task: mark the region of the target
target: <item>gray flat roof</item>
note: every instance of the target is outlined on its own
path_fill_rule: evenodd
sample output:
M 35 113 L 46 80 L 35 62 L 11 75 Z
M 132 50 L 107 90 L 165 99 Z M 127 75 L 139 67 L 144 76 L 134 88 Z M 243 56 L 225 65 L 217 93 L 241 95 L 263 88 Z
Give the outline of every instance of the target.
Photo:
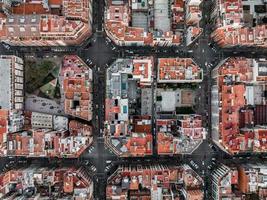
M 170 13 L 169 6 L 169 1 L 167 0 L 155 0 L 154 7 L 155 26 L 155 29 L 161 30 L 165 32 L 168 31 L 170 31 L 171 25 L 171 19 L 169 17 L 169 11 Z
M 146 13 L 142 12 L 133 12 L 132 17 L 132 25 L 133 27 L 144 28 L 145 31 L 148 31 L 148 17 Z
M 5 109 L 9 109 L 11 105 L 10 101 L 11 99 L 11 89 L 10 91 L 11 84 L 11 80 L 10 76 L 11 68 L 10 69 L 11 60 L 9 59 L 4 59 L 0 58 L 0 81 L 1 79 L 0 89 L 1 93 L 0 98 L 0 106 Z

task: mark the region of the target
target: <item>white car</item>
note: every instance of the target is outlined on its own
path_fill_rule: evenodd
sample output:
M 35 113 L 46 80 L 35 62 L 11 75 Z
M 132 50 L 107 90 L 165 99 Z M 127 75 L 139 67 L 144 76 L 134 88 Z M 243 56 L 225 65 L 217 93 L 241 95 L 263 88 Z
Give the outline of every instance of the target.
M 10 49 L 10 46 L 7 44 L 3 44 L 3 45 L 6 49 Z
M 108 37 L 106 37 L 106 41 L 109 42 L 111 42 L 111 39 Z
M 91 168 L 91 169 L 94 173 L 96 171 L 96 167 L 92 165 Z

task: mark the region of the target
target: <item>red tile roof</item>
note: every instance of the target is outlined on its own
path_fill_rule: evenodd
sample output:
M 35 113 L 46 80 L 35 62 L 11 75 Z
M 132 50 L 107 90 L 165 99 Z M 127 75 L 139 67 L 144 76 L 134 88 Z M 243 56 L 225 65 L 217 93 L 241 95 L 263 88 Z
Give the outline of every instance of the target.
M 49 10 L 44 8 L 45 7 L 41 4 L 31 3 L 23 3 L 18 6 L 12 7 L 12 13 L 15 14 L 24 15 L 41 14 L 48 14 L 49 12 Z
M 63 66 L 61 70 L 61 76 L 63 76 L 63 86 L 65 98 L 65 113 L 88 120 L 91 120 L 92 116 L 92 88 L 91 84 L 92 80 L 92 71 L 79 57 L 75 56 L 65 56 L 63 62 Z M 76 101 L 78 105 L 74 105 Z
M 12 45 L 31 46 L 53 46 L 72 45 L 79 44 L 91 35 L 91 16 L 92 14 L 89 9 L 92 0 L 72 1 L 70 4 L 68 0 L 50 0 L 47 5 L 52 7 L 47 8 L 41 2 L 35 1 L 28 1 L 12 7 L 10 15 L 7 17 L 0 13 L 0 39 Z M 55 10 L 55 6 L 57 7 L 62 6 L 63 13 Z M 24 17 L 23 27 L 21 27 L 20 18 Z
M 263 138 L 259 137 L 255 139 L 257 131 L 257 127 L 255 127 L 254 116 L 254 110 L 248 107 L 247 103 L 246 90 L 247 84 L 253 80 L 252 63 L 252 59 L 242 58 L 228 58 L 218 69 L 219 76 L 218 79 L 219 93 L 221 108 L 220 113 L 219 111 L 220 117 L 219 132 L 222 142 L 223 146 L 231 153 L 237 153 L 241 151 L 246 151 L 250 150 L 261 151 L 261 147 L 264 150 L 266 145 L 262 143 Z M 230 82 L 225 81 L 225 77 L 235 77 L 235 79 Z M 254 146 L 253 142 L 256 142 L 256 147 Z M 249 128 L 249 127 L 253 126 L 253 129 Z
M 222 13 L 224 13 L 223 17 L 217 18 L 217 27 L 211 36 L 215 42 L 216 42 L 222 47 L 245 46 L 252 46 L 267 47 L 267 25 L 257 25 L 254 27 L 245 27 L 244 20 L 244 13 L 241 0 L 226 0 L 218 3 L 218 8 L 220 8 Z
M 63 0 L 48 0 L 48 4 L 51 5 L 62 5 Z
M 158 76 L 158 80 L 161 81 L 175 81 L 179 82 L 186 81 L 202 81 L 202 71 L 199 66 L 195 64 L 193 60 L 190 58 L 160 58 L 158 61 L 158 69 L 159 71 Z

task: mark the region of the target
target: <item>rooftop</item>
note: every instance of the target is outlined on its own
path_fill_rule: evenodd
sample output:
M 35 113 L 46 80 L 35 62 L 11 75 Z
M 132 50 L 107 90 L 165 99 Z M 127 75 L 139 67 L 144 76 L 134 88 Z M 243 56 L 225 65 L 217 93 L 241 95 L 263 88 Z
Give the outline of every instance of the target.
M 77 56 L 71 55 L 69 56 L 65 56 L 63 61 L 63 65 L 61 71 L 62 80 L 64 93 L 65 103 L 64 101 L 65 107 L 65 113 L 77 117 L 90 121 L 92 118 L 92 81 L 93 79 L 92 74 L 92 70 Z
M 23 86 L 22 88 L 23 80 L 23 60 L 20 58 L 16 56 L 0 55 L 0 69 L 1 67 L 0 76 L 1 82 L 0 86 L 0 90 L 2 95 L 0 95 L 0 108 L 7 109 L 22 109 L 23 107 L 23 100 L 22 96 Z M 13 86 L 13 82 L 14 82 L 16 78 L 17 84 Z
M 153 66 L 154 68 L 153 58 L 149 57 L 151 58 L 145 58 L 147 59 L 142 58 L 138 59 L 133 59 L 133 71 L 132 73 L 134 78 L 136 79 L 140 79 L 141 84 L 148 85 L 146 84 L 151 85 L 152 81 Z
M 26 131 L 22 131 L 14 133 L 9 133 L 7 136 L 7 154 L 10 155 L 22 156 L 31 157 L 67 157 L 71 158 L 78 157 L 87 147 L 91 145 L 93 141 L 92 134 L 92 128 L 89 126 L 76 121 L 71 120 L 69 123 L 69 130 L 63 130 L 57 131 L 49 129 L 30 129 Z
M 259 76 L 259 61 L 253 59 L 234 57 L 236 58 L 228 58 L 215 68 L 213 72 L 213 76 L 217 82 L 218 90 L 213 90 L 214 96 L 213 101 L 219 104 L 214 103 L 213 107 L 219 115 L 220 117 L 214 113 L 213 118 L 215 123 L 218 123 L 218 126 L 214 123 L 214 140 L 221 144 L 222 148 L 226 149 L 229 153 L 235 153 L 249 151 L 266 151 L 266 146 L 264 136 L 267 130 L 266 126 L 267 122 L 266 115 L 263 114 L 264 118 L 259 119 L 260 113 L 264 113 L 267 99 L 265 92 L 267 84 L 265 80 L 266 75 L 264 73 Z
M 152 146 L 151 123 L 151 116 L 147 115 L 141 115 L 142 108 L 136 106 L 136 101 L 142 100 L 141 89 L 149 90 L 152 82 L 153 64 L 153 57 L 138 57 L 140 58 L 126 59 L 119 59 L 115 61 L 107 71 L 107 75 L 105 109 L 105 123 L 106 127 L 105 132 L 107 137 L 106 142 L 115 153 L 121 156 L 143 156 L 152 154 Z
M 159 58 L 158 63 L 158 82 L 161 83 L 176 83 L 197 82 L 201 82 L 203 77 L 203 70 L 197 65 L 195 63 L 191 58 Z
M 5 98 L 9 97 L 9 105 L 0 105 L 0 155 L 6 155 L 32 157 L 64 157 L 77 158 L 93 142 L 92 131 L 92 127 L 86 124 L 72 120 L 69 123 L 67 116 L 52 115 L 39 112 L 24 111 L 23 107 L 18 105 L 23 105 L 24 94 L 23 87 L 23 73 L 24 67 L 22 58 L 14 56 L 7 56 L 1 55 L 0 58 L 3 70 L 8 68 L 8 74 L 4 75 L 9 78 L 2 80 L 8 80 L 9 86 L 9 91 Z M 61 92 L 65 92 L 61 99 L 65 107 L 66 115 L 72 115 L 75 117 L 90 121 L 92 117 L 92 71 L 79 57 L 71 55 L 66 55 L 63 60 L 60 58 L 56 61 L 62 64 L 60 74 L 62 76 L 58 79 L 62 82 Z M 42 104 L 50 104 L 54 101 L 46 98 L 41 99 Z
M 9 14 L 4 14 L 0 15 L 0 37 L 2 41 L 11 45 L 32 46 L 38 46 L 72 45 L 79 44 L 91 34 L 91 14 L 89 11 L 89 7 L 91 4 L 91 0 L 76 1 L 71 3 L 68 1 L 53 1 L 36 3 L 34 0 L 21 3 L 11 6 Z M 60 6 L 62 6 L 62 14 L 61 11 Z
M 194 15 L 195 11 L 193 13 L 192 9 L 188 9 L 187 14 L 188 14 L 187 19 L 189 23 L 186 24 L 184 19 L 185 13 L 184 7 L 190 7 L 192 3 L 177 0 L 172 5 L 170 2 L 162 0 L 157 0 L 152 4 L 145 0 L 141 1 L 134 1 L 130 3 L 122 0 L 119 4 L 114 1 L 108 1 L 105 18 L 105 29 L 108 36 L 118 45 L 124 46 L 135 45 L 142 46 L 146 45 L 153 46 L 165 46 L 180 45 L 182 42 L 184 32 L 183 30 L 186 26 L 199 28 L 198 22 L 200 21 L 201 17 L 200 13 L 196 16 Z M 195 2 L 194 6 L 195 10 L 199 8 L 200 0 Z M 154 13 L 147 12 L 154 9 Z M 193 36 L 190 36 L 190 41 L 192 41 Z
M 160 196 L 164 194 L 165 198 L 173 196 L 175 198 L 181 198 L 193 193 L 197 196 L 195 197 L 200 200 L 204 198 L 202 188 L 203 181 L 190 167 L 186 165 L 173 167 L 174 166 L 158 165 L 150 165 L 146 166 L 136 165 L 127 165 L 123 166 L 120 166 L 108 180 L 108 185 L 106 189 L 106 196 L 107 200 L 120 197 L 124 199 L 131 198 L 138 198 L 142 196 L 146 196 L 146 199 L 151 199 L 155 195 Z M 181 187 L 176 187 L 179 183 Z M 185 192 L 180 192 L 183 190 Z
M 93 200 L 93 183 L 91 179 L 83 168 L 76 168 L 72 167 L 66 168 L 53 168 L 43 167 L 31 165 L 30 167 L 24 168 L 14 169 L 0 174 L 0 183 L 1 187 L 0 198 L 9 198 L 13 195 L 22 196 L 29 198 L 55 198 L 59 199 L 72 198 L 84 200 Z
M 204 127 L 203 129 L 202 123 L 202 119 L 200 115 L 177 115 L 170 119 L 157 119 L 156 126 L 157 124 L 157 146 L 158 154 L 166 155 L 183 154 L 190 154 L 199 147 L 199 146 L 206 137 L 206 131 Z
M 266 20 L 266 5 L 261 1 L 252 1 L 230 0 L 222 0 L 215 4 L 212 16 L 214 20 L 216 28 L 215 29 L 211 36 L 215 42 L 217 42 L 219 46 L 223 47 L 244 46 L 251 46 L 266 47 L 267 43 L 267 26 L 264 22 L 264 17 Z M 224 15 L 219 14 L 224 12 Z
M 266 163 L 256 163 L 252 164 L 243 164 L 227 166 L 222 164 L 219 164 L 218 168 L 213 171 L 212 175 L 212 184 L 213 194 L 221 198 L 242 198 L 244 199 L 249 198 L 251 194 L 259 196 L 259 198 L 263 199 L 267 197 L 266 187 L 267 183 L 262 177 L 266 176 L 267 172 L 266 167 Z

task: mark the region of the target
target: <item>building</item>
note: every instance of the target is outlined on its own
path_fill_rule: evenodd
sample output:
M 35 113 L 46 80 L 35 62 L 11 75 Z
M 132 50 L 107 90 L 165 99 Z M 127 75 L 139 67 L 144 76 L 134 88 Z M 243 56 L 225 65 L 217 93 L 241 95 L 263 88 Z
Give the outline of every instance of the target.
M 202 17 L 200 6 L 203 0 L 182 0 L 166 1 L 158 0 L 150 1 L 146 0 L 125 2 L 127 1 L 117 1 L 109 0 L 105 13 L 105 29 L 107 34 L 115 44 L 123 46 L 179 46 L 183 41 L 184 35 L 186 39 L 185 43 L 188 45 L 192 44 L 202 33 L 202 28 L 200 28 L 199 23 Z
M 139 80 L 141 86 L 151 86 L 151 85 L 153 81 L 153 76 L 154 62 L 152 57 L 148 57 L 146 58 L 137 58 L 132 60 L 133 69 L 132 74 L 133 75 L 133 79 Z
M 185 35 L 187 45 L 191 44 L 202 32 L 202 29 L 198 26 L 202 16 L 199 6 L 202 1 L 191 0 L 183 1 L 185 0 L 165 1 L 160 0 L 150 1 L 146 0 L 138 1 L 119 1 L 109 0 L 107 3 L 107 7 L 105 13 L 105 30 L 107 34 L 114 43 L 121 46 L 179 46 L 183 41 L 183 36 Z M 183 31 L 188 28 L 188 31 Z M 153 12 L 149 11 L 153 10 Z
M 22 111 L 16 110 L 12 110 L 0 109 L 0 155 L 6 155 L 7 151 L 7 142 L 8 134 L 11 133 L 15 132 L 20 131 L 23 129 L 24 125 L 24 115 Z
M 259 198 L 259 199 L 263 199 L 267 198 L 267 169 L 266 164 L 262 163 L 263 164 L 258 163 L 256 164 L 246 164 L 239 166 L 238 167 L 238 173 L 239 179 L 238 184 L 238 188 L 242 193 L 250 195 L 252 194 L 256 194 Z
M 68 122 L 68 118 L 63 116 L 55 115 L 53 115 L 53 129 L 56 130 L 65 130 L 63 129 L 67 130 L 68 128 L 69 123 Z
M 0 139 L 1 151 L 1 155 L 5 154 L 6 152 L 6 147 L 5 143 L 7 142 L 8 126 L 8 110 L 5 110 L 1 109 L 0 112 Z
M 186 0 L 186 23 L 189 25 L 195 25 L 199 26 L 199 23 L 202 17 L 201 8 L 200 10 L 200 5 L 202 1 L 203 0 Z
M 182 88 L 177 85 L 168 84 L 169 88 L 167 88 L 159 84 L 156 90 L 156 100 L 155 104 L 156 108 L 156 112 L 158 113 L 165 114 L 163 113 L 170 114 L 189 114 L 193 111 L 192 107 L 197 104 L 196 103 L 195 98 L 196 100 L 196 92 L 194 89 L 188 88 Z M 186 111 L 184 111 L 180 112 L 181 109 Z
M 106 93 L 105 108 L 105 133 L 106 137 L 105 139 L 106 143 L 117 155 L 125 157 L 132 156 L 144 156 L 153 154 L 152 153 L 151 115 L 144 115 L 151 112 L 151 108 L 147 107 L 147 104 L 152 106 L 152 99 L 148 95 L 152 91 L 151 87 L 153 79 L 152 77 L 153 69 L 153 57 L 144 58 L 140 58 L 128 59 L 117 59 L 107 71 Z M 147 95 L 143 94 L 142 96 L 142 91 L 145 91 Z M 140 107 L 137 103 L 140 102 Z
M 67 117 L 55 115 L 51 115 L 37 112 L 24 111 L 23 68 L 23 60 L 15 56 L 0 56 L 0 66 L 3 70 L 0 73 L 2 80 L 0 87 L 3 93 L 0 98 L 0 155 L 4 156 L 9 155 L 31 157 L 68 157 L 72 158 L 79 157 L 84 150 L 91 145 L 93 141 L 92 132 L 92 127 L 73 120 L 69 122 Z M 61 89 L 64 95 L 62 99 L 64 103 L 66 114 L 86 120 L 91 120 L 92 116 L 92 71 L 79 57 L 70 55 L 64 57 L 60 79 L 62 83 Z
M 93 200 L 93 182 L 87 173 L 86 170 L 81 167 L 80 168 L 70 167 L 61 168 L 43 167 L 32 165 L 30 167 L 24 168 L 13 169 L 0 174 L 0 199 L 16 199 L 20 198 L 35 199 L 45 199 L 49 198 L 60 199 L 70 199 L 89 200 Z
M 231 154 L 242 152 L 266 152 L 266 137 L 267 129 L 266 102 L 267 98 L 266 89 L 267 84 L 266 77 L 267 61 L 264 59 L 251 59 L 238 57 L 224 59 L 212 72 L 212 77 L 214 80 L 214 84 L 212 87 L 212 137 L 214 142 L 222 149 Z
M 26 111 L 24 112 L 25 116 L 25 121 L 24 128 L 25 130 L 34 129 L 44 129 L 63 130 L 67 130 L 68 128 L 68 118 L 63 116 L 57 115 L 53 115 L 44 113 L 36 112 Z
M 154 165 L 143 166 L 139 165 L 125 165 L 121 166 L 109 177 L 106 190 L 106 200 L 117 199 L 125 200 L 128 199 L 144 199 L 148 200 L 167 199 L 181 199 L 192 200 L 197 199 L 199 200 L 204 199 L 204 194 L 202 189 L 203 181 L 188 165 L 178 166 Z
M 69 130 L 38 129 L 31 129 L 14 133 L 9 133 L 7 136 L 7 145 L 6 149 L 7 155 L 21 156 L 32 157 L 47 157 L 74 158 L 79 157 L 84 150 L 91 145 L 93 141 L 92 132 L 92 127 L 73 120 L 69 121 Z
M 1 93 L 0 98 L 0 108 L 2 109 L 6 109 L 10 110 L 14 109 L 21 110 L 24 108 L 24 71 L 23 60 L 17 56 L 1 55 L 0 58 L 0 69 L 1 67 L 0 76 L 1 81 L 0 88 Z
M 24 106 L 24 69 L 23 60 L 17 56 L 9 55 L 0 55 L 0 69 L 1 67 L 0 76 L 1 83 L 0 88 L 1 93 L 0 98 L 0 155 L 6 154 L 7 144 L 7 137 L 8 133 L 16 132 L 22 130 L 24 123 L 24 116 L 23 112 Z
M 193 82 L 197 83 L 202 82 L 203 76 L 203 70 L 190 58 L 159 58 L 158 61 L 158 83 L 193 83 Z
M 74 1 L 70 3 L 66 0 L 54 1 L 41 1 L 29 0 L 29 1 L 12 4 L 7 9 L 3 9 L 5 13 L 0 13 L 0 40 L 8 44 L 18 46 L 55 46 L 78 45 L 80 44 L 92 34 L 92 0 Z
M 267 47 L 267 39 L 266 10 L 267 10 L 265 1 L 253 1 L 231 0 L 215 0 L 211 14 L 212 21 L 213 19 L 214 28 L 215 27 L 211 36 L 216 43 L 221 47 L 226 48 L 238 46 L 255 47 Z
M 157 130 L 157 153 L 160 155 L 165 155 L 186 154 L 191 154 L 195 150 L 196 150 L 206 137 L 206 131 L 204 127 L 203 129 L 202 122 L 202 117 L 199 115 L 177 115 L 172 118 L 161 118 L 163 119 L 158 118 L 156 122 Z
M 53 116 L 48 114 L 33 112 L 32 113 L 31 118 L 31 122 L 32 128 L 36 129 L 41 128 L 48 129 L 52 129 L 53 127 Z
M 228 166 L 220 164 L 218 168 L 213 171 L 211 176 L 212 184 L 211 190 L 212 192 L 212 200 L 232 199 L 236 200 L 251 199 L 267 199 L 267 183 L 266 179 L 267 175 L 267 169 L 265 163 L 248 163 L 244 164 Z
M 200 6 L 202 2 L 202 0 L 186 0 L 185 3 L 185 9 L 186 7 L 185 16 L 185 21 L 187 26 L 186 33 L 186 44 L 189 45 L 191 44 L 202 34 L 203 30 L 200 26 L 200 24 L 199 24 L 202 18 L 202 12 Z
M 67 17 L 67 18 L 81 20 L 84 22 L 89 23 L 89 26 L 91 26 L 93 22 L 92 17 L 92 9 L 93 5 L 92 4 L 92 0 L 80 0 L 82 1 L 77 0 L 71 1 L 71 2 L 67 0 L 62 0 L 62 11 L 63 15 Z
M 211 177 L 212 186 L 211 187 L 211 196 L 213 200 L 231 199 L 235 199 L 235 200 L 239 199 L 241 200 L 243 195 L 239 192 L 236 190 L 234 190 L 234 186 L 237 186 L 239 180 L 238 179 L 238 172 L 236 168 L 229 167 L 225 165 L 221 164 L 217 169 L 212 172 Z
M 61 71 L 61 82 L 63 86 L 64 98 L 64 109 L 66 114 L 74 116 L 89 121 L 92 119 L 92 102 L 93 98 L 92 91 L 93 90 L 92 85 L 93 78 L 92 75 L 92 70 L 77 56 L 74 55 L 64 56 L 63 65 Z
M 155 90 L 155 101 L 154 103 L 156 115 L 156 128 L 155 133 L 157 137 L 157 154 L 163 155 L 191 154 L 196 150 L 206 137 L 206 130 L 202 124 L 202 116 L 195 114 L 194 108 L 197 96 L 197 85 L 203 80 L 203 70 L 190 58 L 159 58 L 158 61 L 157 86 Z

